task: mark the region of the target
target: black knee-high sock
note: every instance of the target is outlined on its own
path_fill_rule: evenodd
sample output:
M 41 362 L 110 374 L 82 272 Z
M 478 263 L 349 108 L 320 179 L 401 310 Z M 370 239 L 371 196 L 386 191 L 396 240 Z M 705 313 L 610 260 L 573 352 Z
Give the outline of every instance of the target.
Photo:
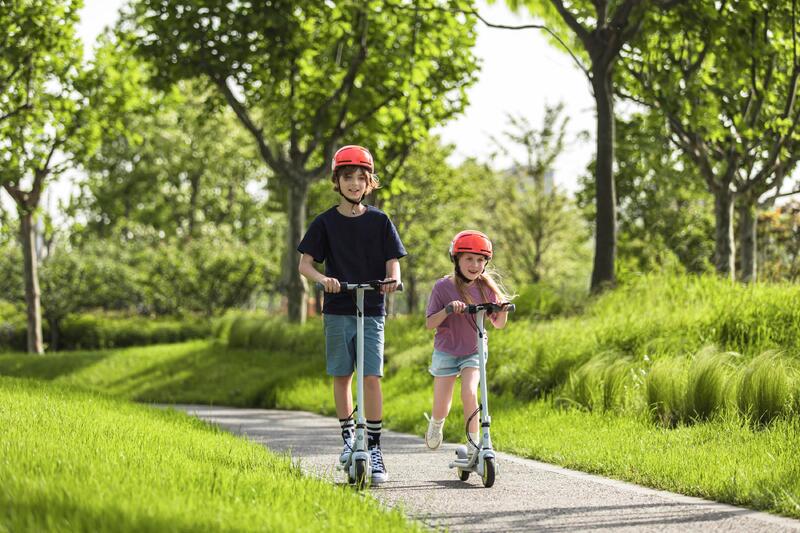
M 349 417 L 345 419 L 339 419 L 341 427 L 342 433 L 342 439 L 346 440 L 353 437 L 355 424 L 354 424 L 353 418 Z
M 380 447 L 380 440 L 382 425 L 382 420 L 367 420 L 366 425 L 368 437 L 368 448 L 376 447 Z

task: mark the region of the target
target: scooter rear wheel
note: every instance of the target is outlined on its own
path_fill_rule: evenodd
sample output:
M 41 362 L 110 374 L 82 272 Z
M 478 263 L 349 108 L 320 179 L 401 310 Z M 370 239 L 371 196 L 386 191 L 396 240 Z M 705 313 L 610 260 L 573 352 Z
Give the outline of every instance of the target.
M 466 481 L 469 479 L 470 475 L 470 471 L 465 470 L 458 468 L 460 469 L 457 469 L 459 479 L 462 481 Z
M 482 480 L 484 487 L 488 488 L 492 487 L 495 481 L 495 476 L 496 472 L 495 463 L 493 458 L 486 458 L 484 462 L 484 469 L 483 473 Z
M 366 460 L 362 459 L 357 459 L 355 462 L 355 477 L 354 482 L 356 489 L 360 490 L 365 488 L 367 482 L 366 475 Z

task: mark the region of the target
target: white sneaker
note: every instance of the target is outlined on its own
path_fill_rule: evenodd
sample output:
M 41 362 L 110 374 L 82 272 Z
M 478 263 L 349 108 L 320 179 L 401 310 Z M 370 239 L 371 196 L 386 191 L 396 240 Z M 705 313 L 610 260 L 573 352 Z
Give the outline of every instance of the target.
M 350 456 L 353 451 L 354 441 L 354 437 L 355 436 L 351 435 L 344 439 L 344 443 L 342 451 L 339 458 L 340 465 L 345 465 L 349 459 Z
M 370 449 L 371 473 L 371 485 L 380 484 L 388 481 L 389 477 L 384 464 L 381 449 L 377 446 Z
M 424 413 L 429 422 L 428 428 L 425 437 L 426 446 L 431 449 L 436 449 L 441 445 L 443 438 L 443 428 L 444 420 L 438 421 L 435 420 L 426 413 Z

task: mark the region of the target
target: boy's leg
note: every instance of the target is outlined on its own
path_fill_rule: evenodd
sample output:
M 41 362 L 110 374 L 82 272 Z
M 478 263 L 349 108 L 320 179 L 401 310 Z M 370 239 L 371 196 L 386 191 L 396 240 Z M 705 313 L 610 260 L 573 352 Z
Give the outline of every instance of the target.
M 383 374 L 384 317 L 365 317 L 364 324 L 364 397 L 369 452 L 372 471 L 371 482 L 377 484 L 388 481 L 388 474 L 384 465 L 380 442 L 382 426 L 382 399 L 381 378 Z
M 337 415 L 340 420 L 350 418 L 353 411 L 353 404 L 351 387 L 352 379 L 352 375 L 347 376 L 334 376 L 333 379 L 334 397 Z
M 339 459 L 342 464 L 347 462 L 353 447 L 354 437 L 354 425 L 352 417 L 353 403 L 351 388 L 353 370 L 355 326 L 355 317 L 330 315 L 324 315 L 324 326 L 326 345 L 326 372 L 333 377 L 333 389 L 336 411 L 340 423 L 343 446 Z
M 365 409 L 368 438 L 368 448 L 380 446 L 380 438 L 382 427 L 382 399 L 381 378 L 378 376 L 365 376 Z

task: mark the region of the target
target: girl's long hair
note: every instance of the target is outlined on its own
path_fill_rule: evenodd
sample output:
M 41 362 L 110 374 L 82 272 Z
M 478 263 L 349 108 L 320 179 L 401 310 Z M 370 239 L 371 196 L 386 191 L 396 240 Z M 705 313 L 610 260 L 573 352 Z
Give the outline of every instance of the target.
M 493 292 L 499 302 L 508 302 L 512 300 L 515 295 L 511 294 L 504 286 L 498 273 L 488 265 L 484 271 L 475 281 L 481 295 L 483 302 L 473 302 L 468 290 L 468 284 L 462 276 L 458 275 L 458 259 L 460 254 L 456 254 L 454 273 L 450 276 L 454 281 L 458 292 L 464 302 L 470 304 L 481 303 L 489 301 L 487 290 Z

